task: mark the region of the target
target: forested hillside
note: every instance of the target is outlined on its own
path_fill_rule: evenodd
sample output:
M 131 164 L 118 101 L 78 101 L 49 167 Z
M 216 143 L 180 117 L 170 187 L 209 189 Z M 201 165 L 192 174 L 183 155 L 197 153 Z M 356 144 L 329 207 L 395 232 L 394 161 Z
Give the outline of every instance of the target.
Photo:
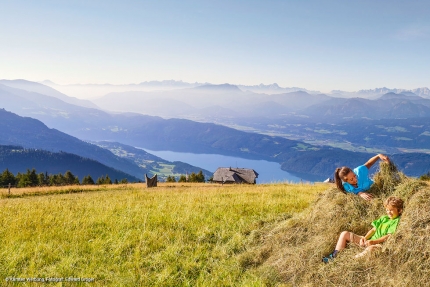
M 53 152 L 57 152 L 61 151 L 78 155 L 85 158 L 89 158 L 100 162 L 105 165 L 132 175 L 143 180 L 143 174 L 150 172 L 130 161 L 116 156 L 109 151 L 92 144 L 82 141 L 74 137 L 54 129 L 49 129 L 46 125 L 39 121 L 28 117 L 22 117 L 0 108 L 0 132 L 2 136 L 0 139 L 0 144 L 5 145 L 18 145 L 27 148 L 47 150 Z
M 53 152 L 36 149 L 25 149 L 19 146 L 10 146 L 0 145 L 0 171 L 7 169 L 14 174 L 20 173 L 24 173 L 28 170 L 34 169 L 41 173 L 53 174 L 64 173 L 69 170 L 81 180 L 86 176 L 90 175 L 94 180 L 102 176 L 108 175 L 114 182 L 115 178 L 119 181 L 124 178 L 131 182 L 137 182 L 141 179 L 106 166 L 94 160 L 82 157 L 72 154 L 64 152 Z

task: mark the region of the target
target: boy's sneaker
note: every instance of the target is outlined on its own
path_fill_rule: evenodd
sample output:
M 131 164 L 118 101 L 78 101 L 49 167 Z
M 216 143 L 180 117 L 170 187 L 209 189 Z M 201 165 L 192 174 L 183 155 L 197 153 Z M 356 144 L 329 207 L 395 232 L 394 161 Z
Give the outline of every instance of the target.
M 329 254 L 328 256 L 322 258 L 322 262 L 327 263 L 328 263 L 333 260 L 334 260 L 335 256 L 334 258 L 333 254 Z

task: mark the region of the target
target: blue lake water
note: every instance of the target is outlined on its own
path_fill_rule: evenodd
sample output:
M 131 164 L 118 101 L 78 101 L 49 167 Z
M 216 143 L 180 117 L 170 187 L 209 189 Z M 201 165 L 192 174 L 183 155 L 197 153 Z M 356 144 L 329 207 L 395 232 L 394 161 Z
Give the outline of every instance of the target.
M 181 161 L 206 170 L 213 172 L 219 167 L 234 167 L 254 169 L 259 175 L 257 179 L 257 183 L 288 182 L 300 182 L 301 178 L 295 176 L 281 169 L 279 163 L 262 160 L 252 160 L 235 157 L 213 154 L 199 154 L 165 151 L 156 151 L 145 149 L 147 152 L 169 161 Z

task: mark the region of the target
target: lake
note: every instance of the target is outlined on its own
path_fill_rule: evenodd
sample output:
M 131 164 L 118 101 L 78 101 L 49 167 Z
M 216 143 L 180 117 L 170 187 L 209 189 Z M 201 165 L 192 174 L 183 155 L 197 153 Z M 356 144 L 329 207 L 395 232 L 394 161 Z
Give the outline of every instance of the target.
M 257 183 L 288 182 L 301 182 L 302 179 L 282 170 L 279 163 L 262 160 L 252 160 L 236 157 L 213 154 L 198 154 L 167 151 L 155 151 L 141 148 L 147 152 L 169 161 L 181 161 L 206 170 L 213 172 L 219 167 L 234 167 L 254 169 L 258 174 Z

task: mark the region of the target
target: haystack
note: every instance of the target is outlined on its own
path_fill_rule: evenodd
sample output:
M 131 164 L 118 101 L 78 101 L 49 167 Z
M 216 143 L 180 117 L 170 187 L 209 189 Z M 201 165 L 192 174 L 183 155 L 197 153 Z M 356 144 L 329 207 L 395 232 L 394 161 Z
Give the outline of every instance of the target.
M 369 202 L 356 195 L 342 193 L 333 187 L 320 195 L 307 211 L 280 224 L 259 231 L 251 234 L 249 251 L 241 255 L 240 262 L 243 268 L 255 267 L 267 285 L 277 285 L 281 283 L 292 286 L 430 286 L 428 275 L 430 268 L 430 198 L 430 188 L 425 182 L 404 176 L 393 164 L 381 163 L 378 171 L 374 178 L 375 182 L 370 191 L 376 198 Z M 371 227 L 370 223 L 384 214 L 383 200 L 390 195 L 400 196 L 405 202 L 405 208 L 396 233 L 385 242 L 381 251 L 360 259 L 354 259 L 354 255 L 362 251 L 358 246 L 350 245 L 332 262 L 325 264 L 321 262 L 321 258 L 333 250 L 340 233 L 345 229 L 364 236 Z

